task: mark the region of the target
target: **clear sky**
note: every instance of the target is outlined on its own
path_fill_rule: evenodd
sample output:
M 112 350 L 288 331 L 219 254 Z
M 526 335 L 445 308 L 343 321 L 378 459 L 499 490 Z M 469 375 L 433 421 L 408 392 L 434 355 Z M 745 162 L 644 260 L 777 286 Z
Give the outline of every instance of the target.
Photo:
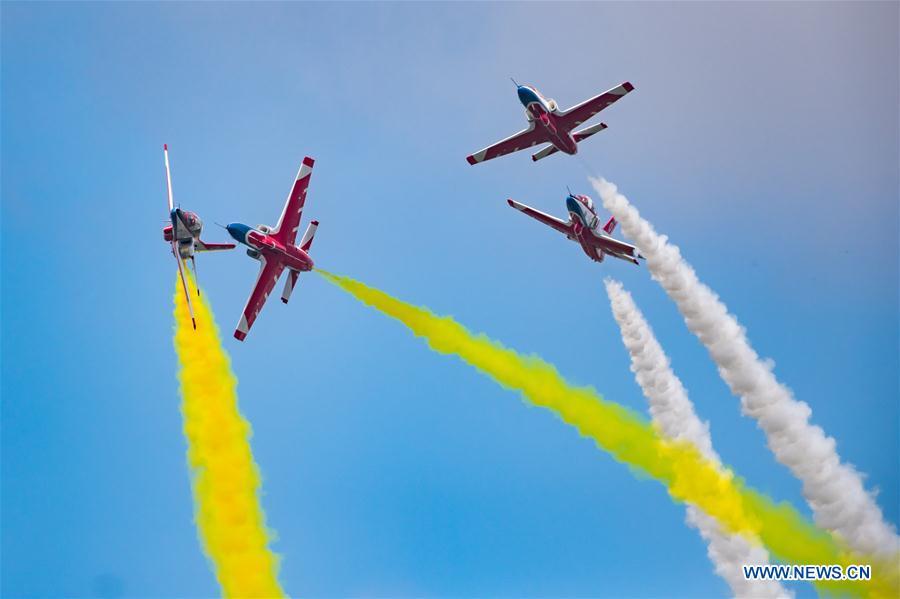
M 213 222 L 275 223 L 303 155 L 317 158 L 304 217 L 321 220 L 312 256 L 318 263 L 454 317 L 520 350 L 541 354 L 574 383 L 593 385 L 609 398 L 645 411 L 603 289 L 603 276 L 620 278 L 642 308 L 710 429 L 718 453 L 753 485 L 808 512 L 797 481 L 778 465 L 672 304 L 644 268 L 617 261 L 594 265 L 571 243 L 506 206 L 507 196 L 564 217 L 565 186 L 589 194 L 588 173 L 610 178 L 672 240 L 747 328 L 750 339 L 838 444 L 840 455 L 863 471 L 888 519 L 898 523 L 898 220 L 898 3 L 472 4 L 2 3 L 2 595 L 10 597 L 209 597 L 219 592 L 195 533 L 171 337 L 174 264 L 160 233 L 166 217 L 162 143 L 169 143 L 176 200 L 205 219 L 205 238 L 225 241 Z M 202 256 L 198 266 L 238 374 L 241 408 L 254 427 L 253 448 L 264 477 L 263 503 L 283 557 L 283 586 L 293 595 L 719 596 L 728 591 L 707 560 L 703 543 L 659 485 L 635 477 L 550 414 L 530 407 L 457 360 L 433 354 L 398 324 L 362 306 L 315 275 L 303 275 L 289 306 L 270 301 L 243 345 L 230 338 L 258 268 L 243 252 Z M 564 108 L 628 79 L 637 89 L 601 115 L 610 128 L 584 143 L 578 158 L 557 155 L 535 164 L 524 152 L 472 167 L 464 156 L 520 129 L 526 123 L 509 76 L 536 86 Z

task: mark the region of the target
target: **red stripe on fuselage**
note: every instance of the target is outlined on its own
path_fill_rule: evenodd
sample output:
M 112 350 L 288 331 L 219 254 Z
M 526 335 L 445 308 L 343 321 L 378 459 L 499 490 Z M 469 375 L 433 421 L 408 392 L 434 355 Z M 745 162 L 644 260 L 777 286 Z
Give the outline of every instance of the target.
M 263 234 L 254 230 L 247 234 L 247 244 L 262 253 L 269 259 L 273 259 L 281 261 L 285 267 L 301 271 L 308 271 L 312 270 L 314 263 L 310 256 L 303 250 L 294 246 L 285 246 L 272 236 Z
M 577 144 L 571 134 L 571 130 L 565 128 L 557 117 L 551 112 L 547 111 L 545 107 L 538 103 L 534 102 L 528 108 L 536 123 L 544 127 L 550 139 L 550 142 L 559 150 L 567 154 L 573 155 L 577 153 Z

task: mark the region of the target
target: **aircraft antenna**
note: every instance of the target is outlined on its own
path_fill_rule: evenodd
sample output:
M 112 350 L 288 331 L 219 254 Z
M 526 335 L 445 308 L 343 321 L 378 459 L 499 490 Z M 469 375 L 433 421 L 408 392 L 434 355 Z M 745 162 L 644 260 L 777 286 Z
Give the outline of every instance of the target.
M 515 87 L 519 87 L 519 85 L 514 78 L 510 77 L 511 81 L 517 86 Z

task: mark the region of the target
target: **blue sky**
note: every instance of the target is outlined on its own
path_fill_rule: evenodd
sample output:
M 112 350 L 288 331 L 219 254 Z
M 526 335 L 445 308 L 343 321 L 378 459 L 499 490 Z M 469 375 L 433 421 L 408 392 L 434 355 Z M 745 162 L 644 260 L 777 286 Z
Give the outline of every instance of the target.
M 747 328 L 750 339 L 838 444 L 840 455 L 863 471 L 891 522 L 900 520 L 898 377 L 898 7 L 897 3 L 661 4 L 47 4 L 6 2 L 2 12 L 2 596 L 207 597 L 218 593 L 194 530 L 171 339 L 174 266 L 160 235 L 166 212 L 161 144 L 170 145 L 175 198 L 204 218 L 209 240 L 225 240 L 212 222 L 274 223 L 303 155 L 317 158 L 304 218 L 321 220 L 312 257 L 324 268 L 351 275 L 552 361 L 573 382 L 593 385 L 611 399 L 645 411 L 602 288 L 604 275 L 621 279 L 646 314 L 711 431 L 717 451 L 756 487 L 805 510 L 798 483 L 773 458 L 662 290 L 640 269 L 623 262 L 594 265 L 575 246 L 506 206 L 508 196 L 563 217 L 565 186 L 589 194 L 588 173 L 606 176 L 674 243 Z M 253 448 L 264 477 L 263 503 L 284 559 L 282 581 L 291 595 L 718 596 L 728 592 L 705 557 L 705 547 L 659 485 L 638 479 L 549 414 L 529 406 L 456 360 L 432 354 L 405 330 L 312 275 L 302 277 L 290 305 L 268 304 L 243 345 L 230 337 L 257 271 L 257 262 L 237 253 L 203 256 L 198 267 L 237 372 L 242 409 L 254 428 Z M 535 164 L 523 153 L 471 168 L 464 157 L 525 124 L 509 76 L 534 85 L 565 107 L 629 79 L 637 89 L 601 116 L 610 128 L 582 145 L 581 160 L 559 155 Z

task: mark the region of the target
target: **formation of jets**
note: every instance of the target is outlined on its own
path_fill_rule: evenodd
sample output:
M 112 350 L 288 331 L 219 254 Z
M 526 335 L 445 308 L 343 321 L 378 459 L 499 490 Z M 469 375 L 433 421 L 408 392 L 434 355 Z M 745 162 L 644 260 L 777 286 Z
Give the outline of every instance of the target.
M 259 225 L 255 228 L 239 223 L 231 223 L 224 228 L 234 240 L 246 246 L 248 256 L 260 262 L 260 270 L 234 332 L 235 339 L 244 340 L 282 273 L 288 271 L 280 300 L 287 303 L 301 273 L 311 271 L 314 265 L 309 253 L 319 222 L 312 220 L 297 244 L 296 240 L 314 164 L 313 158 L 305 157 L 294 181 L 277 224 L 273 226 Z M 472 165 L 538 145 L 548 144 L 531 156 L 536 161 L 558 152 L 575 155 L 580 142 L 608 127 L 603 122 L 577 130 L 579 126 L 635 88 L 627 82 L 563 111 L 554 100 L 545 98 L 534 86 L 520 85 L 514 81 L 519 99 L 525 109 L 528 128 L 467 157 L 467 161 Z M 602 227 L 591 198 L 569 192 L 565 202 L 570 219 L 565 221 L 510 199 L 508 205 L 554 229 L 579 244 L 591 260 L 601 263 L 607 255 L 637 264 L 642 257 L 635 247 L 611 236 L 617 224 L 611 217 Z M 200 239 L 202 222 L 197 214 L 174 206 L 167 145 L 163 145 L 170 223 L 162 231 L 176 261 L 194 328 L 196 323 L 185 277 L 186 261 L 190 261 L 196 279 L 195 252 L 227 250 L 237 247 L 231 243 L 208 243 Z

